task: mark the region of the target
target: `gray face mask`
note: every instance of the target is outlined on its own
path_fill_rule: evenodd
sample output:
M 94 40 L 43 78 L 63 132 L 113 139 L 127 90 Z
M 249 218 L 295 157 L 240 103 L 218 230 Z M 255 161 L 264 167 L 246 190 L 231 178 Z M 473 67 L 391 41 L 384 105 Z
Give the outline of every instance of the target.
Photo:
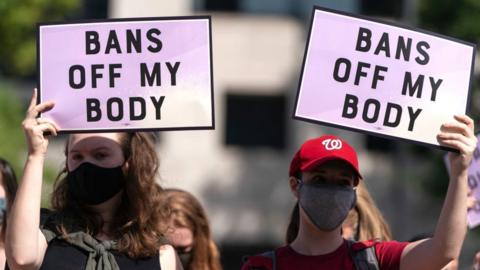
M 308 183 L 300 182 L 298 190 L 299 196 L 299 204 L 315 226 L 322 231 L 331 231 L 335 229 L 343 223 L 347 216 L 349 211 L 354 207 L 356 200 L 356 192 L 352 187 L 348 187 L 327 183 Z

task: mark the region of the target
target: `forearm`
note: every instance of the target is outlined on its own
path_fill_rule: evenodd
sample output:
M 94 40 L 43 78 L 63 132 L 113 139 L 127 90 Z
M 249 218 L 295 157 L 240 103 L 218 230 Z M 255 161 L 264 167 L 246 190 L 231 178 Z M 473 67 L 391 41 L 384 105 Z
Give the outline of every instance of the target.
M 14 204 L 13 203 L 9 217 L 6 238 L 6 250 L 8 258 L 15 264 L 22 265 L 28 265 L 33 264 L 37 261 L 39 246 L 39 232 L 40 212 L 43 168 L 44 160 L 44 155 L 28 155 L 21 182 L 18 188 Z
M 467 218 L 467 199 L 468 187 L 467 182 L 468 174 L 467 169 L 458 173 L 453 172 L 450 180 L 448 189 L 444 204 L 440 215 L 434 235 L 432 239 L 432 245 L 437 251 L 438 256 L 447 261 L 458 257 L 463 243 L 467 228 L 466 222 Z

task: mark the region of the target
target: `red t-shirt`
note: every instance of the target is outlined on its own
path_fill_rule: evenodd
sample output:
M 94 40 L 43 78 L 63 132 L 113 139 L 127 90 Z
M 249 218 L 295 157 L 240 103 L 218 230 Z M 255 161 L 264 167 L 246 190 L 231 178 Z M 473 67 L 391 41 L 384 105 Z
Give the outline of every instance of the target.
M 347 240 L 342 245 L 334 251 L 328 254 L 313 256 L 303 255 L 296 252 L 288 245 L 279 248 L 275 250 L 276 258 L 276 270 L 289 270 L 293 269 L 298 270 L 333 270 L 337 269 L 346 270 L 355 270 L 353 261 L 348 251 Z M 352 251 L 354 252 L 375 245 L 375 251 L 380 269 L 398 270 L 399 268 L 402 251 L 408 243 L 392 241 L 386 242 L 365 241 L 352 244 Z M 248 261 L 243 265 L 242 270 L 259 269 L 263 269 L 272 270 L 272 263 L 270 259 L 266 257 L 257 255 L 249 257 Z

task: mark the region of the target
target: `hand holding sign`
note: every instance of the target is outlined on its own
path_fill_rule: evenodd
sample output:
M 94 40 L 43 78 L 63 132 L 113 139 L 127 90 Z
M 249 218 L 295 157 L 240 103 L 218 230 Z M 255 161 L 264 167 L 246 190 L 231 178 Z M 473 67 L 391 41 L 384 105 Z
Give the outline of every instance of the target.
M 439 144 L 459 150 L 460 153 L 448 153 L 450 164 L 450 175 L 457 175 L 467 170 L 471 163 L 474 151 L 477 146 L 477 139 L 474 134 L 474 123 L 472 119 L 465 115 L 456 115 L 455 118 L 456 122 L 452 122 L 446 123 L 441 126 L 441 131 L 438 135 Z
M 471 228 L 478 226 L 480 223 L 480 149 L 478 144 L 473 152 L 473 156 L 470 164 L 468 168 L 468 185 L 469 191 L 467 201 L 467 207 L 468 211 L 467 220 L 468 226 Z M 448 171 L 451 173 L 450 155 L 445 155 L 444 161 Z M 476 137 L 477 142 L 480 137 L 480 133 Z

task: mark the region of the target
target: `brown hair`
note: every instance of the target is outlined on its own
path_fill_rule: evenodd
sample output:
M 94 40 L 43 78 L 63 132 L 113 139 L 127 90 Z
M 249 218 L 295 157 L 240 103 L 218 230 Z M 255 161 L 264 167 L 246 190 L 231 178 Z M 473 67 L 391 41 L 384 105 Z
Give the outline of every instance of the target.
M 356 194 L 357 192 L 357 199 L 355 207 L 350 211 L 344 223 L 349 223 L 356 232 L 354 240 L 361 241 L 373 239 L 378 239 L 384 241 L 392 240 L 391 230 L 370 195 L 363 181 L 360 181 L 357 187 Z M 286 236 L 285 240 L 287 244 L 289 244 L 294 241 L 298 234 L 300 217 L 298 201 L 292 211 L 289 224 L 287 228 Z
M 357 201 L 355 207 L 349 213 L 343 225 L 344 226 L 351 226 L 356 231 L 354 240 L 361 241 L 376 239 L 383 241 L 388 241 L 392 240 L 392 233 L 386 221 L 370 195 L 365 185 L 362 180 L 357 187 Z
M 7 205 L 6 214 L 8 213 L 14 201 L 18 185 L 16 176 L 14 170 L 8 162 L 2 158 L 0 158 L 0 183 L 5 190 L 6 196 L 6 201 Z M 0 232 L 0 242 L 4 242 L 5 235 L 7 223 L 7 218 L 8 217 L 4 216 L 3 221 L 1 225 Z
M 166 221 L 169 217 L 169 212 L 160 201 L 164 190 L 155 182 L 158 170 L 158 160 L 152 140 L 148 134 L 137 132 L 132 133 L 120 133 L 120 142 L 125 158 L 125 163 L 129 166 L 124 166 L 125 186 L 120 205 L 118 209 L 123 209 L 115 214 L 112 226 L 115 230 L 111 233 L 117 241 L 117 249 L 132 258 L 138 258 L 158 255 L 160 245 L 164 243 L 163 235 L 167 228 Z M 57 178 L 51 200 L 53 208 L 56 212 L 55 220 L 57 220 L 55 229 L 64 236 L 74 231 L 82 230 L 91 235 L 96 235 L 102 230 L 103 223 L 94 212 L 74 199 L 68 191 L 66 176 L 67 169 L 65 166 Z M 65 149 L 65 155 L 68 155 L 68 140 Z
M 211 232 L 209 227 L 209 223 L 205 212 L 200 203 L 193 195 L 185 191 L 177 189 L 165 189 L 165 204 L 172 210 L 172 222 L 174 226 L 191 229 L 194 241 L 192 251 L 192 259 L 189 270 L 221 270 L 220 257 L 217 247 L 211 236 Z

